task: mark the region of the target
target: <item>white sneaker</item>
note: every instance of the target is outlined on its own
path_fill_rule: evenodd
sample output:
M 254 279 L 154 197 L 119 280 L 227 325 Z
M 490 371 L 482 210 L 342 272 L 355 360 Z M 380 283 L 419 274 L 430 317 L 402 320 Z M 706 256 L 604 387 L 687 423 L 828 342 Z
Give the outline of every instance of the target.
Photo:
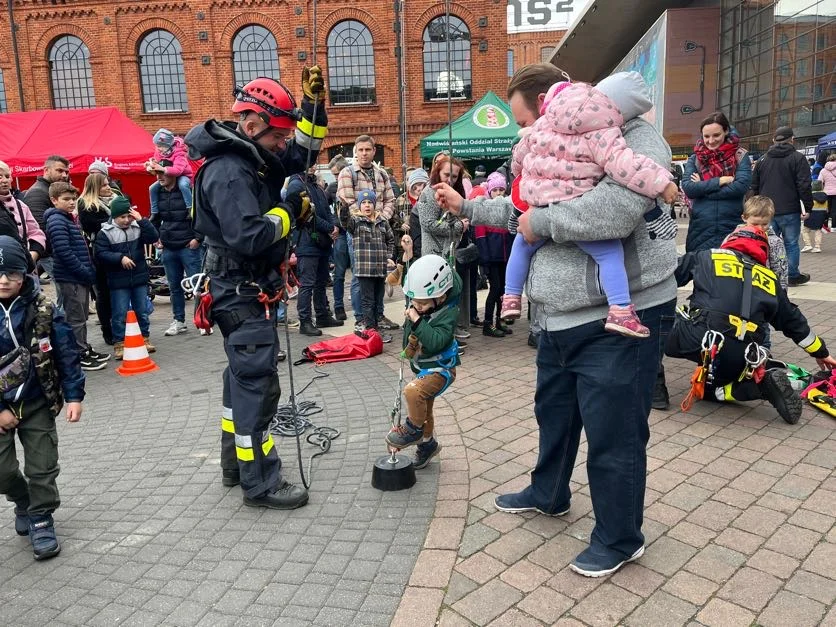
M 813 250 L 813 247 L 808 245 L 807 245 L 803 247 L 800 252 L 804 253 L 805 252 L 809 252 Z
M 212 335 L 213 331 L 213 329 L 211 328 L 207 331 L 206 329 L 202 329 L 202 327 L 199 331 L 201 336 L 205 336 Z
M 174 320 L 169 327 L 164 333 L 165 336 L 175 336 L 181 333 L 184 333 L 188 331 L 188 326 L 183 322 L 178 321 Z
M 817 247 L 813 247 L 811 251 L 813 253 L 822 253 L 821 248 Z

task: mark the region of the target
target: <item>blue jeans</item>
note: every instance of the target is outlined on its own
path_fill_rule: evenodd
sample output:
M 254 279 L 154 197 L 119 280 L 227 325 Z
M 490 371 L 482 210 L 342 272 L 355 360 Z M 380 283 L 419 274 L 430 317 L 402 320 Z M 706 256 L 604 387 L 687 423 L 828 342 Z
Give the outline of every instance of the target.
M 174 319 L 180 322 L 185 322 L 185 298 L 181 283 L 184 275 L 188 277 L 200 273 L 202 262 L 202 248 L 191 249 L 187 246 L 182 249 L 176 250 L 163 248 L 162 253 L 162 261 L 169 286 L 172 309 Z
M 673 322 L 675 300 L 665 304 L 639 311 L 638 316 L 652 333 L 648 339 L 636 339 L 606 332 L 602 320 L 566 330 L 540 333 L 537 359 L 538 373 L 535 397 L 535 413 L 539 427 L 539 457 L 526 492 L 534 506 L 545 512 L 554 513 L 568 509 L 571 497 L 569 483 L 575 464 L 581 431 L 585 430 L 588 442 L 587 471 L 596 523 L 590 541 L 600 552 L 623 558 L 630 556 L 644 543 L 642 528 L 646 475 L 646 448 L 649 437 L 648 417 L 662 349 Z
M 148 286 L 144 284 L 133 288 L 111 289 L 111 301 L 112 315 L 111 320 L 114 342 L 124 342 L 126 323 L 126 316 L 129 309 L 133 310 L 137 317 L 142 335 L 147 338 L 150 334 L 149 316 L 147 311 L 148 295 Z
M 182 195 L 187 209 L 191 209 L 192 205 L 192 191 L 190 178 L 186 176 L 181 176 L 177 178 L 177 185 Z M 152 215 L 158 213 L 158 206 L 159 192 L 161 185 L 158 181 L 149 186 L 150 210 Z
M 352 309 L 354 313 L 355 319 L 358 323 L 363 321 L 362 305 L 360 291 L 360 284 L 358 279 L 355 274 L 355 256 L 352 236 L 346 233 L 346 241 L 347 251 L 350 262 L 350 266 L 352 270 L 352 280 L 350 286 L 350 294 Z M 383 316 L 382 301 L 377 308 L 378 317 Z
M 790 279 L 798 278 L 800 272 L 799 267 L 800 257 L 799 236 L 800 238 L 801 223 L 800 216 L 797 212 L 792 214 L 776 215 L 773 219 L 772 225 L 777 234 L 783 237 L 785 247 L 787 254 L 789 270 L 788 274 Z

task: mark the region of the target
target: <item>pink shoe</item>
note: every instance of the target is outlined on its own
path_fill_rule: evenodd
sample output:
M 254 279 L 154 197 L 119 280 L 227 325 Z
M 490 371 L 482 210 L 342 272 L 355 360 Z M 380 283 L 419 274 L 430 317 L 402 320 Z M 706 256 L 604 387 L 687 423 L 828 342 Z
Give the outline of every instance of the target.
M 521 295 L 516 295 L 506 294 L 502 296 L 500 318 L 504 320 L 517 319 L 521 318 Z
M 630 337 L 643 338 L 649 337 L 650 333 L 649 329 L 641 323 L 636 313 L 634 304 L 623 307 L 617 306 L 610 306 L 605 326 L 605 330 Z

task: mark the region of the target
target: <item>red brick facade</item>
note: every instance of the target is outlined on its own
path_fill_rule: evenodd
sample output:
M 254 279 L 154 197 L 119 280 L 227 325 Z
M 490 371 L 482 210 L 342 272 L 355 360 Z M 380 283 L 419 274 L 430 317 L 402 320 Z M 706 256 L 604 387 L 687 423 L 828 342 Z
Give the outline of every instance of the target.
M 300 98 L 299 80 L 303 66 L 312 62 L 311 42 L 314 24 L 311 1 L 240 0 L 134 1 L 15 0 L 14 7 L 26 110 L 52 108 L 48 53 L 56 38 L 69 33 L 80 38 L 89 48 L 96 106 L 114 105 L 151 132 L 163 126 L 183 134 L 193 125 L 209 117 L 226 118 L 232 102 L 233 76 L 232 40 L 242 26 L 256 23 L 269 29 L 278 41 L 280 78 Z M 373 38 L 376 102 L 368 105 L 329 106 L 330 131 L 325 148 L 353 141 L 356 135 L 370 132 L 383 147 L 385 164 L 399 168 L 400 150 L 393 2 L 319 0 L 317 5 L 316 56 L 320 65 L 327 65 L 327 36 L 332 27 L 344 19 L 356 19 L 367 26 Z M 539 60 L 540 47 L 557 43 L 559 33 L 513 35 L 521 43 L 510 42 L 506 30 L 506 4 L 500 0 L 487 0 L 478 3 L 451 1 L 451 13 L 463 20 L 471 32 L 472 99 L 454 101 L 453 118 L 463 113 L 489 89 L 504 97 L 508 71 L 507 52 L 510 46 L 519 46 L 514 65 Z M 447 123 L 447 101 L 425 102 L 423 95 L 423 32 L 429 20 L 445 13 L 445 2 L 414 0 L 405 3 L 407 162 L 419 161 L 419 139 Z M 164 29 L 174 34 L 180 42 L 187 88 L 188 113 L 144 113 L 137 53 L 139 40 L 152 29 Z M 0 67 L 4 76 L 9 111 L 21 110 L 7 13 L 0 18 Z M 297 28 L 304 27 L 304 36 L 297 36 Z M 307 60 L 299 60 L 300 53 L 307 53 Z

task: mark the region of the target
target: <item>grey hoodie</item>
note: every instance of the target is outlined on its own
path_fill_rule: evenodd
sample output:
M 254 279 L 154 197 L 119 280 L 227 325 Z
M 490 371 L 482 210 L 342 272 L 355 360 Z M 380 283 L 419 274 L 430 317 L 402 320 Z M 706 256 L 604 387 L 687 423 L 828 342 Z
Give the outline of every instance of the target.
M 546 331 L 564 330 L 606 318 L 608 307 L 598 277 L 597 264 L 573 242 L 612 239 L 623 239 L 626 266 L 632 301 L 639 310 L 663 304 L 676 298 L 676 285 L 673 274 L 678 262 L 675 239 L 649 239 L 644 215 L 653 205 L 655 201 L 635 193 L 605 177 L 595 188 L 574 199 L 544 207 L 530 209 L 530 224 L 536 236 L 550 240 L 533 257 L 526 286 L 526 293 L 531 301 L 542 306 L 545 318 L 539 321 Z M 645 155 L 667 168 L 671 162 L 671 149 L 656 129 L 638 117 L 626 123 L 622 129 L 625 142 L 636 153 Z M 477 199 L 463 202 L 462 214 L 474 223 L 500 227 L 506 226 L 513 207 L 507 197 L 493 199 Z

